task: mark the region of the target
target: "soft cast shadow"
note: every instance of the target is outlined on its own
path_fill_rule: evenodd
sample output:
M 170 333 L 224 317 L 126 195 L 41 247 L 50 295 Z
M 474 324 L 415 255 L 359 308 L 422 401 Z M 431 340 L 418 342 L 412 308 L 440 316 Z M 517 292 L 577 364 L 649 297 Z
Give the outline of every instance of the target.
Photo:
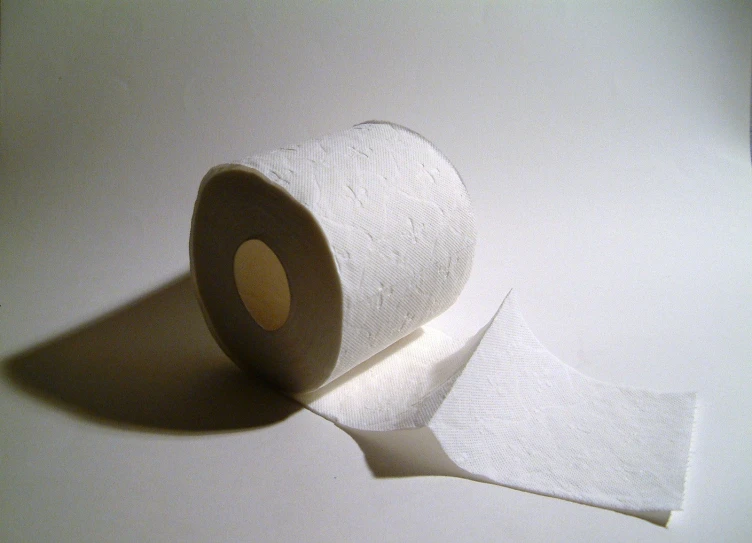
M 358 430 L 345 427 L 340 427 L 349 434 L 362 450 L 369 468 L 374 476 L 378 478 L 408 477 L 415 476 L 451 476 L 493 484 L 497 484 L 485 478 L 466 471 L 454 464 L 444 451 L 429 428 L 423 428 L 385 432 Z M 671 511 L 630 511 L 614 510 L 617 512 L 643 519 L 664 528 L 668 524 Z
M 4 366 L 5 376 L 13 383 L 34 396 L 82 416 L 115 426 L 134 426 L 155 431 L 206 432 L 245 429 L 273 424 L 286 418 L 299 409 L 299 405 L 238 368 L 222 353 L 207 329 L 188 277 L 184 276 L 128 306 L 57 339 L 7 360 Z

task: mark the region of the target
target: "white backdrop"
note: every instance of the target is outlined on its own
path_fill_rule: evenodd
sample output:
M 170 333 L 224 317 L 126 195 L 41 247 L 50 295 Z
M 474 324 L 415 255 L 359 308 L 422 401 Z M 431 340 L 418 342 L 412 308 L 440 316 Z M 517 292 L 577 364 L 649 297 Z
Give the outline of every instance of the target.
M 0 539 L 5 541 L 282 540 L 506 540 L 743 541 L 752 535 L 751 423 L 752 399 L 752 170 L 750 166 L 749 113 L 752 54 L 752 3 L 635 3 L 609 7 L 580 3 L 363 3 L 181 2 L 4 2 L 0 32 L 1 115 L 0 180 L 0 351 L 5 372 L 0 384 Z M 308 411 L 294 409 L 271 393 L 204 384 L 200 366 L 186 379 L 181 358 L 225 364 L 205 335 L 184 280 L 151 296 L 130 312 L 32 353 L 28 349 L 135 299 L 187 272 L 189 222 L 198 183 L 209 166 L 355 124 L 368 119 L 392 120 L 421 132 L 443 150 L 465 178 L 476 214 L 480 240 L 473 275 L 460 303 L 437 321 L 442 328 L 469 332 L 487 319 L 509 288 L 514 287 L 531 327 L 553 353 L 589 375 L 612 382 L 663 390 L 698 390 L 700 404 L 684 511 L 675 514 L 667 530 L 632 517 L 452 477 L 381 477 L 349 436 Z M 263 420 L 236 411 L 265 412 L 264 402 L 283 406 Z

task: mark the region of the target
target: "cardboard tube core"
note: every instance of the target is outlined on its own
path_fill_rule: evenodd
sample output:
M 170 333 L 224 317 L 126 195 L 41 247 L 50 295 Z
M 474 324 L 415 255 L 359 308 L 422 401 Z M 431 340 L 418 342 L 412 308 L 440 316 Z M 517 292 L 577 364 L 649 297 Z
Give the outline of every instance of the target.
M 284 267 L 275 253 L 267 244 L 258 239 L 252 239 L 244 242 L 237 249 L 234 259 L 234 275 L 237 290 L 244 305 L 256 323 L 265 330 L 270 331 L 277 330 L 283 326 L 289 317 L 290 309 L 290 291 L 287 277 Z

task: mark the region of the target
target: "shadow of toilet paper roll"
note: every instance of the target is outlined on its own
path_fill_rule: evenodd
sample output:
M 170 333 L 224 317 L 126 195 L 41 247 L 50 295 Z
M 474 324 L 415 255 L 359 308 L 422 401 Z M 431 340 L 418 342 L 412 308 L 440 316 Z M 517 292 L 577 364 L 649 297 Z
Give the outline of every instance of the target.
M 38 397 L 83 416 L 113 426 L 134 426 L 154 431 L 209 432 L 247 429 L 277 423 L 301 408 L 298 404 L 276 392 L 259 379 L 242 371 L 229 361 L 217 346 L 206 327 L 188 277 L 185 276 L 131 304 L 50 342 L 13 357 L 4 364 L 4 372 L 11 382 Z

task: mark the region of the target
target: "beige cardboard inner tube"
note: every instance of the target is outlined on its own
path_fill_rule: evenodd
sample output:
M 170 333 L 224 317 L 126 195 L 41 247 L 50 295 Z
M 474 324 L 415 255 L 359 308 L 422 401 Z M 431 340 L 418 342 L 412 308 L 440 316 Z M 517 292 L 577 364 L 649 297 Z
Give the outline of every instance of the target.
M 234 270 L 235 282 L 240 296 L 246 308 L 259 326 L 268 331 L 273 331 L 282 327 L 287 320 L 290 310 L 290 290 L 285 270 L 276 254 L 266 243 L 258 239 L 251 239 L 241 244 L 236 251 L 234 262 Z

